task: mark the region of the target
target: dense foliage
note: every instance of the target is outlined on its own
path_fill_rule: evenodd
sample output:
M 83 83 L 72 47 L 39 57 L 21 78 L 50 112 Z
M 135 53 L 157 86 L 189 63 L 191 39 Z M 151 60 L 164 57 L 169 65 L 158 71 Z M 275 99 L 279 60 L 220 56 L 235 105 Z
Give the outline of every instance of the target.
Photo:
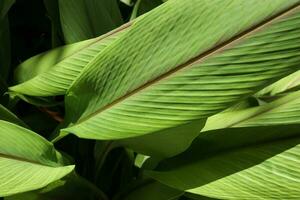
M 300 0 L 184 0 L 0 0 L 0 199 L 11 200 L 95 200 L 177 200 L 208 199 L 249 200 L 300 199 L 300 140 L 299 136 L 300 118 Z

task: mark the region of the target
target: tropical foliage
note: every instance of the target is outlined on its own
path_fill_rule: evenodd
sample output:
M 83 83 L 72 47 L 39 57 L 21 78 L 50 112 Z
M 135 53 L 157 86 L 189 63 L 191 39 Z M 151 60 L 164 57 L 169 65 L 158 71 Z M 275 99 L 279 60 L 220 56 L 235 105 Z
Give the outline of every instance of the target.
M 300 199 L 300 86 L 300 0 L 184 0 L 96 0 L 0 0 L 0 192 L 0 196 L 7 200 L 52 200 L 56 199 L 121 200 L 170 200 L 215 199 L 242 200 L 264 199 L 268 200 L 281 199 L 291 200 Z

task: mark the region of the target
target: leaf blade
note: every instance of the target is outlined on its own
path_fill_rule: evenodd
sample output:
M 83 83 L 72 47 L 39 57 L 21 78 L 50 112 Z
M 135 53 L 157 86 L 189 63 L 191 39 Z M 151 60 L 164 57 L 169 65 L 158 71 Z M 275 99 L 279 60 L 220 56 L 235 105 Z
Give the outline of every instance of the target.
M 140 67 L 142 61 L 133 56 L 137 63 L 128 58 L 128 63 L 122 61 L 122 53 L 117 51 L 123 51 L 121 43 L 126 41 L 126 45 L 129 45 L 130 38 L 134 38 L 134 33 L 140 33 L 144 22 L 148 27 L 152 16 L 167 8 L 178 9 L 179 5 L 175 0 L 173 4 L 169 2 L 149 13 L 141 20 L 134 24 L 127 34 L 99 55 L 94 64 L 94 69 L 91 64 L 75 82 L 66 97 L 67 115 L 67 121 L 75 123 L 62 131 L 74 133 L 80 137 L 84 136 L 95 139 L 119 139 L 133 137 L 150 133 L 183 124 L 196 119 L 204 119 L 208 116 L 225 108 L 230 104 L 248 95 L 271 82 L 296 70 L 296 64 L 300 62 L 294 57 L 298 54 L 292 49 L 297 47 L 287 46 L 286 50 L 278 45 L 286 37 L 279 32 L 295 29 L 298 22 L 298 15 L 290 17 L 285 15 L 288 11 L 279 6 L 272 9 L 284 9 L 277 16 L 273 16 L 274 25 L 264 21 L 267 14 L 263 14 L 261 25 L 256 21 L 257 28 L 263 24 L 265 29 L 254 34 L 252 29 L 236 37 L 236 32 L 231 32 L 228 41 L 197 57 L 188 52 L 191 59 L 171 70 L 164 64 L 157 63 L 159 60 L 148 60 L 140 58 L 153 68 L 150 72 L 141 74 L 145 68 Z M 176 47 L 167 46 L 168 56 L 176 58 L 167 61 L 177 63 L 180 56 L 171 55 L 177 51 L 168 51 Z M 222 52 L 201 63 L 195 62 L 210 55 L 220 48 Z M 273 49 L 286 51 L 286 57 L 269 50 L 270 43 Z M 225 51 L 223 47 L 237 40 L 241 40 L 238 44 Z M 295 2 L 289 11 L 297 13 L 299 2 Z M 287 38 L 296 37 L 298 30 L 290 30 Z M 119 56 L 122 63 L 122 68 L 110 66 L 116 63 Z M 277 62 L 282 59 L 290 59 L 285 67 Z M 252 61 L 252 68 L 245 72 L 244 68 Z M 110 55 L 114 58 L 114 63 L 109 61 Z M 188 5 L 184 4 L 181 8 L 186 10 Z M 151 58 L 156 56 L 152 51 L 147 53 L 151 53 Z M 164 74 L 153 79 L 157 73 Z M 242 57 L 238 62 L 234 56 Z M 236 9 L 240 6 L 234 5 L 231 9 Z M 270 12 L 269 5 L 264 9 Z M 263 49 L 256 51 L 258 45 Z M 217 9 L 212 6 L 205 9 Z M 151 44 L 162 47 L 152 41 Z M 248 39 L 244 34 L 251 34 Z M 277 5 L 283 6 L 279 0 Z M 176 16 L 172 16 L 172 20 L 176 20 Z M 248 52 L 256 52 L 251 56 Z M 211 102 L 207 102 L 210 98 L 214 98 Z M 94 74 L 102 77 L 97 79 Z M 197 38 L 195 35 L 187 38 Z M 132 39 L 134 46 L 138 45 Z M 141 49 L 146 46 L 143 42 Z M 241 48 L 245 54 L 241 55 Z M 235 63 L 231 67 L 228 63 Z M 110 84 L 107 80 L 114 80 Z M 215 91 L 208 92 L 208 88 Z M 118 52 L 116 57 L 113 52 Z M 147 46 L 143 50 L 148 51 Z M 192 45 L 190 40 L 187 44 Z M 224 80 L 220 80 L 221 75 Z M 205 52 L 206 48 L 201 50 Z M 267 3 L 262 5 L 267 6 Z M 265 49 L 262 48 L 265 44 Z
M 0 120 L 0 124 L 1 130 L 0 134 L 1 138 L 0 143 L 0 174 L 1 178 L 0 187 L 0 196 L 6 196 L 18 193 L 41 188 L 52 182 L 61 178 L 71 172 L 74 168 L 74 166 L 63 166 L 60 157 L 60 153 L 56 151 L 50 143 L 38 135 L 22 127 Z

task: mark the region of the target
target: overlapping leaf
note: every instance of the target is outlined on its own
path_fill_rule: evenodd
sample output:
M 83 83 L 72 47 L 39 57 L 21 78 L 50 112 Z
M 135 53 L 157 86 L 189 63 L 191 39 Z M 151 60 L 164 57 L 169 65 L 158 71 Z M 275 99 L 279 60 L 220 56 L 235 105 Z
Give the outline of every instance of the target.
M 266 98 L 270 97 L 295 90 L 299 90 L 300 80 L 300 71 L 298 71 L 282 79 L 258 92 L 255 96 L 262 98 Z
M 300 159 L 300 142 L 299 137 L 283 140 L 266 142 L 262 144 L 254 144 L 236 149 L 231 149 L 217 153 L 212 155 L 206 154 L 206 156 L 197 151 L 190 151 L 173 161 L 168 161 L 169 168 L 162 168 L 163 171 L 149 172 L 149 175 L 158 180 L 173 187 L 186 190 L 189 192 L 206 196 L 224 199 L 256 199 L 258 198 L 271 200 L 274 199 L 295 199 L 299 198 L 300 189 L 299 185 L 300 177 L 300 172 L 298 166 Z M 185 161 L 184 165 L 179 161 Z M 236 138 L 232 137 L 229 139 L 233 140 Z
M 299 1 L 251 1 L 186 1 L 173 0 L 167 2 L 137 21 L 126 34 L 100 53 L 73 84 L 66 97 L 67 115 L 66 122 L 71 122 L 71 126 L 62 131 L 73 133 L 82 138 L 103 139 L 120 139 L 144 135 L 175 127 L 208 117 L 255 92 L 278 79 L 298 70 L 300 60 L 299 56 L 300 40 L 300 26 Z
M 217 129 L 232 127 L 241 127 L 268 126 L 275 125 L 300 124 L 300 92 L 294 92 L 273 102 L 265 105 L 243 110 L 223 113 L 218 114 L 209 118 L 208 119 L 206 124 L 202 131 L 207 131 Z
M 90 63 L 96 56 L 100 52 L 107 46 L 123 34 L 123 32 L 105 35 L 98 38 L 88 40 L 73 44 L 58 48 L 36 56 L 22 63 L 17 69 L 15 75 L 17 80 L 20 84 L 9 88 L 11 91 L 26 95 L 37 96 L 50 96 L 63 95 L 80 73 L 82 69 Z
M 203 131 L 195 141 L 189 150 L 181 155 L 169 160 L 164 161 L 159 168 L 163 171 L 149 172 L 152 176 L 165 183 L 177 188 L 187 190 L 193 193 L 212 197 L 230 199 L 252 199 L 256 198 L 273 199 L 296 199 L 300 197 L 300 171 L 297 166 L 300 160 L 300 141 L 299 137 L 300 119 L 299 105 L 300 103 L 300 92 L 296 92 L 270 103 L 265 105 L 244 110 L 219 114 L 208 119 L 208 122 Z
M 62 157 L 59 152 L 54 149 L 53 145 L 38 135 L 24 128 L 11 123 L 0 120 L 0 164 L 0 195 L 1 197 L 32 190 L 38 189 L 43 187 L 54 181 L 58 180 L 72 171 L 75 166 L 63 166 Z

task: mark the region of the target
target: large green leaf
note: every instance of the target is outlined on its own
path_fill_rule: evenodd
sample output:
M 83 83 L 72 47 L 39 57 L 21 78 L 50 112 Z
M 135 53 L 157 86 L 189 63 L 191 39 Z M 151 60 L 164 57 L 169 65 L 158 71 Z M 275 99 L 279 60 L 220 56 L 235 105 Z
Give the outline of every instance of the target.
M 66 0 L 59 0 L 59 9 L 62 28 L 66 43 L 72 43 L 91 38 L 96 37 L 105 33 L 113 29 L 122 24 L 122 20 L 118 5 L 116 0 Z
M 174 0 L 165 2 L 162 6 L 149 12 L 142 18 L 134 23 L 130 30 L 114 43 L 105 49 L 84 69 L 79 78 L 73 83 L 66 96 L 66 122 L 71 123 L 69 127 L 62 130 L 62 134 L 71 133 L 83 138 L 102 139 L 118 139 L 134 137 L 153 133 L 172 128 L 203 119 L 218 112 L 243 99 L 269 84 L 299 69 L 300 25 L 299 0 L 293 1 L 276 0 L 272 1 L 211 1 L 184 1 Z
M 74 166 L 63 166 L 63 165 L 60 153 L 55 150 L 52 144 L 33 132 L 29 131 L 29 130 L 11 123 L 0 120 L 0 164 L 0 196 L 5 196 L 41 188 L 61 178 L 69 173 L 73 170 Z
M 216 198 L 227 199 L 264 199 L 268 200 L 279 199 L 298 199 L 300 195 L 300 171 L 298 166 L 300 159 L 300 140 L 298 131 L 298 137 L 271 141 L 260 143 L 256 143 L 238 148 L 222 150 L 209 154 L 206 152 L 197 151 L 199 147 L 204 141 L 195 144 L 191 150 L 184 154 L 167 161 L 158 168 L 161 171 L 152 171 L 147 173 L 152 177 L 170 186 L 193 193 Z M 236 132 L 232 131 L 222 142 L 233 140 L 238 143 L 239 138 L 231 136 L 243 133 L 243 128 Z M 208 148 L 212 146 L 217 144 L 210 143 L 204 147 Z M 272 129 L 267 129 L 266 131 L 274 130 L 276 127 Z M 281 134 L 285 132 L 277 132 L 277 134 Z M 266 132 L 259 132 L 262 135 Z M 254 133 L 251 137 L 255 137 Z M 251 131 L 257 131 L 256 129 Z
M 163 171 L 157 171 L 149 172 L 150 175 L 168 185 L 194 193 L 217 198 L 234 199 L 253 199 L 257 197 L 268 199 L 292 199 L 300 197 L 300 170 L 298 170 L 297 164 L 300 160 L 299 136 L 300 120 L 299 103 L 300 105 L 300 92 L 295 92 L 271 103 L 261 106 L 244 110 L 218 114 L 208 119 L 208 121 L 203 131 L 186 153 L 162 162 L 158 169 Z
M 22 94 L 34 96 L 50 96 L 63 95 L 80 73 L 84 67 L 88 65 L 94 58 L 101 51 L 124 33 L 117 31 L 96 38 L 65 46 L 43 53 L 32 58 L 19 65 L 16 71 L 15 76 L 16 80 L 21 84 L 8 88 L 12 91 Z

